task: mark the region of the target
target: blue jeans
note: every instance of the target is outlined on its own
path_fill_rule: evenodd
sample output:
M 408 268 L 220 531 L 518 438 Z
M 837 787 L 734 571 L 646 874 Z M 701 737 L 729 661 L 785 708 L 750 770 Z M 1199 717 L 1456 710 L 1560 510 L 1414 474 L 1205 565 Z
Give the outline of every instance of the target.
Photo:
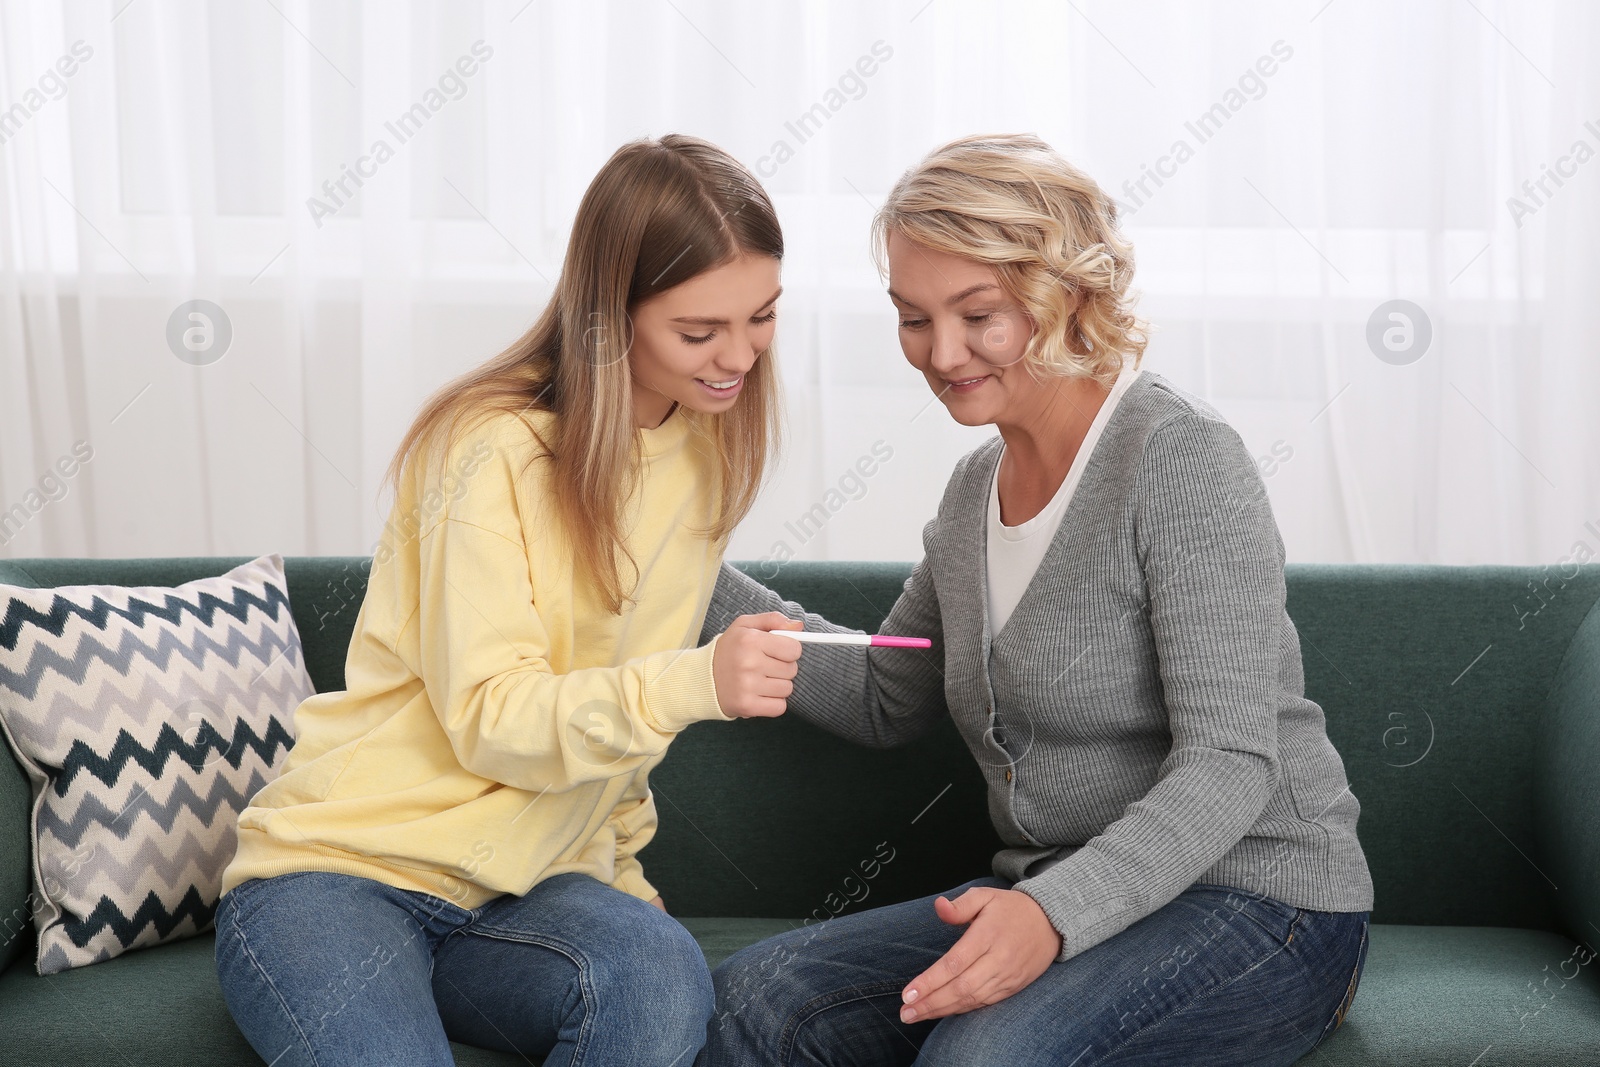
M 241 883 L 223 897 L 216 915 L 216 967 L 227 1007 L 254 1050 L 273 1067 L 369 1065 L 435 1067 L 454 1064 L 448 1040 L 523 1054 L 548 1066 L 687 1067 L 704 1041 L 713 1003 L 709 971 L 696 941 L 676 920 L 644 901 L 576 872 L 550 877 L 521 897 L 504 894 L 470 911 L 442 898 L 349 875 L 305 870 Z
M 713 975 L 718 1001 L 699 1067 L 790 1067 L 800 1065 L 1079 1067 L 1114 1064 L 1250 1067 L 1293 1064 L 1338 1027 L 1349 1009 L 1365 959 L 1369 913 L 1316 912 L 1222 886 L 1197 883 L 1163 907 L 1088 950 L 1050 966 L 1036 981 L 1005 1000 L 959 1015 L 907 1025 L 899 1021 L 901 989 L 951 948 L 965 928 L 947 925 L 934 913 L 933 896 L 825 920 L 747 947 L 725 960 Z M 992 876 L 967 883 L 947 896 L 977 885 L 1008 889 L 1013 883 Z

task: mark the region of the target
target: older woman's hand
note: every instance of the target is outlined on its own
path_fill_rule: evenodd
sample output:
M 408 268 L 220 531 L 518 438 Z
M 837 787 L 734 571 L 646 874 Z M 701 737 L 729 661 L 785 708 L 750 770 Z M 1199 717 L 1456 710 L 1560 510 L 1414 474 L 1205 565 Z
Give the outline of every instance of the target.
M 1019 891 L 975 886 L 952 901 L 940 895 L 934 906 L 940 919 L 951 924 L 971 924 L 959 940 L 932 966 L 912 980 L 904 990 L 901 1020 L 908 1023 L 964 1013 L 1005 999 L 1031 984 L 1054 962 L 1061 949 L 1061 938 L 1033 897 Z

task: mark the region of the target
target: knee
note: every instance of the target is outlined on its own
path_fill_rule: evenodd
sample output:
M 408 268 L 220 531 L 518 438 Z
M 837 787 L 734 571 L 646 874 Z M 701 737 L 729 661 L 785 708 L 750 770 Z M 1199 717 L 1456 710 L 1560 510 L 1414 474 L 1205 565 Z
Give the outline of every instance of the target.
M 690 992 L 697 1007 L 702 1007 L 701 1020 L 710 1014 L 714 996 L 711 976 L 703 952 L 692 934 L 674 919 L 662 915 L 660 920 L 652 923 L 646 936 L 638 943 L 639 947 L 629 946 L 652 963 L 655 981 L 665 989 Z
M 716 1005 L 708 1030 L 707 1048 L 724 1058 L 711 1057 L 713 1063 L 775 1062 L 780 1043 L 791 1030 L 790 1023 L 801 1015 L 805 1004 L 818 994 L 807 980 L 803 954 L 805 939 L 794 935 L 782 935 L 740 949 L 722 962 L 712 974 Z
M 940 1018 L 920 1048 L 915 1067 L 984 1067 L 994 1061 L 997 1051 L 1006 1047 L 1006 1034 L 992 1032 L 982 1025 L 974 1025 L 969 1014 Z
M 640 1005 L 653 1027 L 661 1026 L 663 1019 L 675 1020 L 662 1040 L 676 1041 L 683 1033 L 702 1037 L 713 1008 L 714 996 L 710 973 L 702 952 L 692 935 L 676 921 L 648 904 L 644 908 L 655 915 L 644 915 L 639 922 L 626 924 L 614 946 L 615 951 L 587 955 L 583 978 L 602 1003 Z
M 782 1005 L 796 991 L 792 980 L 797 952 L 787 937 L 779 936 L 744 947 L 726 958 L 714 971 L 712 977 L 717 1005 L 720 1011 L 732 1011 L 757 1002 L 771 1006 Z

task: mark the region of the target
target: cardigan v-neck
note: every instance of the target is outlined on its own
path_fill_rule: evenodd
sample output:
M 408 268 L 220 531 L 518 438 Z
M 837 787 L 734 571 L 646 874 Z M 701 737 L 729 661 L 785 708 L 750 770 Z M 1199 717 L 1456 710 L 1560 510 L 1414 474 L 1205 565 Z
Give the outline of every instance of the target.
M 986 628 L 992 638 L 1000 633 L 1026 590 L 1053 541 L 1089 459 L 1118 403 L 1142 370 L 1129 364 L 1124 366 L 1095 415 L 1059 487 L 1038 514 L 1020 524 L 1008 527 L 1002 522 L 999 495 L 999 472 L 1005 453 L 1003 440 L 996 458 L 990 482 L 985 549 L 985 580 Z

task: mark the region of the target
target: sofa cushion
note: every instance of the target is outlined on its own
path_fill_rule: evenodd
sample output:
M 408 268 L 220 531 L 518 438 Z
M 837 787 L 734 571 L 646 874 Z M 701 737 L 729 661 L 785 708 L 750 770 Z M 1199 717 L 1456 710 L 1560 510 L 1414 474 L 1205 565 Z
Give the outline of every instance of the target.
M 217 576 L 175 586 L 71 585 L 39 589 L 0 585 L 0 727 L 33 783 L 34 910 L 40 974 L 51 974 L 210 928 L 223 873 L 235 850 L 237 813 L 271 776 L 292 742 L 292 712 L 311 691 L 287 597 L 281 556 L 269 554 Z
M 1350 1016 L 1326 1042 L 1298 1062 L 1305 1067 L 1563 1067 L 1600 1061 L 1600 991 L 1594 965 L 1562 964 L 1572 956 L 1573 942 L 1548 932 L 1492 927 L 1375 926 L 1371 927 L 1367 961 Z M 192 1067 L 228 1067 L 260 1063 L 231 1020 L 214 975 L 214 938 L 209 935 L 135 953 L 89 968 L 42 977 L 21 966 L 0 974 L 0 1061 L 12 1067 L 53 1067 L 65 1063 L 105 1063 L 128 1067 L 168 1067 L 180 1042 L 183 1063 Z M 793 927 L 799 920 L 735 918 L 684 919 L 713 966 L 739 947 Z M 464 1067 L 527 1066 L 529 1059 L 453 1043 L 456 1062 Z
M 1352 1008 L 1343 1026 L 1298 1063 L 1320 1067 L 1565 1067 L 1600 1062 L 1600 964 L 1587 949 L 1575 952 L 1574 940 L 1550 932 L 1499 927 L 1376 925 L 1371 926 L 1367 960 Z
M 213 933 L 127 955 L 90 967 L 42 977 L 22 965 L 0 974 L 0 1062 L 10 1067 L 57 1067 L 64 1063 L 167 1067 L 174 1062 L 175 1032 L 181 1028 L 182 1063 L 189 1067 L 236 1067 L 259 1062 L 228 1013 L 215 973 Z M 684 919 L 713 967 L 738 948 L 797 925 L 789 920 L 737 918 Z M 528 1066 L 523 1057 L 452 1042 L 452 1051 L 460 1067 Z
M 739 949 L 769 937 L 788 932 L 801 925 L 804 920 L 730 917 L 680 917 L 680 922 L 695 938 L 707 960 L 709 967 L 714 968 Z
M 251 1049 L 229 1014 L 215 973 L 214 934 L 209 934 L 124 955 L 97 965 L 42 977 L 19 965 L 0 974 L 0 1062 L 10 1067 L 59 1067 L 63 1064 L 104 1064 L 119 1067 L 241 1067 L 264 1062 Z M 528 1067 L 529 1060 L 521 1056 L 452 1043 L 455 1062 L 462 1067 Z

